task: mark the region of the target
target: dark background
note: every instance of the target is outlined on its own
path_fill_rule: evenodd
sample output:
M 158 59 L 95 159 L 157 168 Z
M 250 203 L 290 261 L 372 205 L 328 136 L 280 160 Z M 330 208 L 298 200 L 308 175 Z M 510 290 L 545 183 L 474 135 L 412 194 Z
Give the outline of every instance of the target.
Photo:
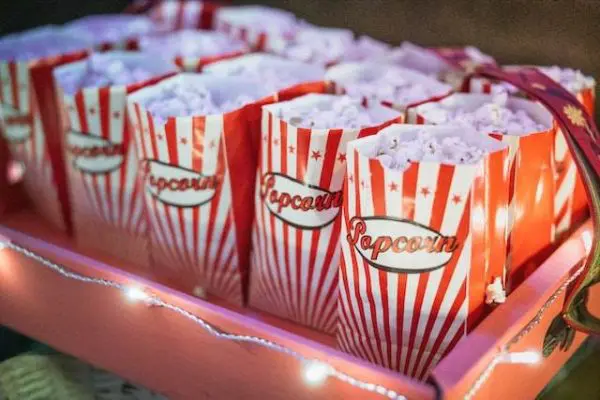
M 589 74 L 600 78 L 600 0 L 460 0 L 446 1 L 418 0 L 267 0 L 245 1 L 231 1 L 235 4 L 248 4 L 259 3 L 290 10 L 300 17 L 316 24 L 351 28 L 358 33 L 369 35 L 396 45 L 404 40 L 411 40 L 418 44 L 432 46 L 472 44 L 493 55 L 502 63 L 522 63 L 569 66 L 581 69 Z M 49 23 L 62 23 L 90 13 L 120 12 L 128 3 L 124 0 L 0 0 L 0 34 Z

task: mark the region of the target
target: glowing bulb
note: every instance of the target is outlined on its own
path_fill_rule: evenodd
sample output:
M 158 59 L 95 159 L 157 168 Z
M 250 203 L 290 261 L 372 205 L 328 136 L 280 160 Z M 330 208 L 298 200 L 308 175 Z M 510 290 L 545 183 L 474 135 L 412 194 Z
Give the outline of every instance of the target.
M 516 352 L 508 353 L 504 355 L 502 360 L 504 363 L 515 364 L 527 364 L 532 365 L 537 364 L 543 359 L 540 353 L 536 351 L 525 351 L 523 352 Z
M 4 242 L 0 242 L 0 251 L 7 247 L 7 244 Z
M 319 361 L 315 360 L 309 362 L 305 364 L 303 373 L 304 379 L 308 384 L 313 385 L 320 385 L 326 380 L 329 375 L 331 370 L 331 366 Z
M 133 287 L 133 286 L 125 289 L 125 295 L 130 302 L 146 301 L 150 299 L 150 296 L 143 290 L 138 287 Z
M 581 239 L 583 243 L 584 248 L 586 252 L 586 254 L 590 254 L 592 246 L 592 241 L 593 239 L 592 234 L 590 231 L 586 230 L 581 235 Z

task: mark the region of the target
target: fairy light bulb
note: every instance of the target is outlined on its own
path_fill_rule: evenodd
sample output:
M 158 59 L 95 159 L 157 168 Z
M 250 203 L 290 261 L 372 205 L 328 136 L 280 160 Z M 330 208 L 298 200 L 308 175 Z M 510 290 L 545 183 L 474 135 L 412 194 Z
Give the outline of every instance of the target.
M 124 290 L 126 298 L 131 302 L 133 303 L 141 301 L 147 301 L 151 298 L 150 297 L 145 291 L 138 287 L 134 286 L 129 286 L 131 287 L 128 287 Z
M 502 362 L 510 364 L 525 364 L 532 365 L 539 364 L 542 359 L 541 354 L 537 351 L 526 351 L 522 352 L 513 352 L 505 354 L 502 359 Z
M 317 360 L 313 360 L 306 363 L 304 367 L 303 374 L 304 379 L 308 384 L 312 386 L 316 386 L 322 384 L 327 378 L 330 374 L 331 368 L 330 366 L 322 362 Z

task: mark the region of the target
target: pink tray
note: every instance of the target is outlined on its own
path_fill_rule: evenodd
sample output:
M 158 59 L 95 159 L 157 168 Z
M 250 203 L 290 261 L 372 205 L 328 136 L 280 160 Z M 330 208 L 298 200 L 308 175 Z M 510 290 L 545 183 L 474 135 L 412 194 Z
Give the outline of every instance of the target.
M 372 399 L 387 398 L 332 378 L 317 386 L 310 386 L 302 378 L 302 364 L 291 357 L 251 344 L 239 344 L 215 338 L 188 320 L 166 309 L 127 302 L 120 291 L 67 279 L 34 261 L 9 249 L 0 251 L 0 323 L 132 381 L 176 399 Z M 510 347 L 509 351 L 542 350 L 545 335 L 551 322 L 560 312 L 564 297 L 560 289 L 576 269 L 585 252 L 581 236 L 584 231 L 591 231 L 591 222 L 587 223 L 574 234 L 500 307 L 444 359 L 433 372 L 433 379 L 427 383 L 418 382 L 334 350 L 333 339 L 285 321 L 246 309 L 236 309 L 190 297 L 144 278 L 126 273 L 113 261 L 98 254 L 76 252 L 71 241 L 64 235 L 50 229 L 32 212 L 26 210 L 11 213 L 0 220 L 0 235 L 72 271 L 88 276 L 107 279 L 125 284 L 138 283 L 165 300 L 181 307 L 226 331 L 262 337 L 286 346 L 307 357 L 326 361 L 336 368 L 358 379 L 384 386 L 410 399 L 457 398 L 499 399 L 534 398 L 582 342 L 586 335 L 578 333 L 573 344 L 567 351 L 556 350 L 537 365 L 499 365 L 489 368 L 499 351 L 519 334 L 519 339 Z M 600 312 L 600 286 L 596 286 L 590 295 L 596 312 Z M 533 327 L 527 328 L 532 320 L 539 320 Z M 536 315 L 542 307 L 546 310 L 536 319 Z

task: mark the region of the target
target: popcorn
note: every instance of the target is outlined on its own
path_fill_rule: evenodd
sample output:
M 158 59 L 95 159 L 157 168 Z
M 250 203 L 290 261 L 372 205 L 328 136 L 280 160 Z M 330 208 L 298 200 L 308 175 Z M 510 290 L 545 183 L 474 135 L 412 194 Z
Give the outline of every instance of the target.
M 372 118 L 369 108 L 362 106 L 360 100 L 354 99 L 348 96 L 325 96 L 329 101 L 316 102 L 312 107 L 302 107 L 294 106 L 294 102 L 290 102 L 288 107 L 283 106 L 277 110 L 276 115 L 279 118 L 286 121 L 295 126 L 305 128 L 328 129 L 338 128 L 359 129 L 377 124 Z
M 174 81 L 164 85 L 158 96 L 148 99 L 145 104 L 146 109 L 162 124 L 170 117 L 197 116 L 216 114 L 220 114 L 235 110 L 256 100 L 256 97 L 243 93 L 230 98 L 222 99 L 222 102 L 217 101 L 209 89 L 205 86 L 196 82 L 192 85 L 179 81 Z
M 66 29 L 74 33 L 82 33 L 89 34 L 93 40 L 95 44 L 113 43 L 122 41 L 127 39 L 136 38 L 149 33 L 155 29 L 152 22 L 149 18 L 137 15 L 117 14 L 106 14 L 104 15 L 93 15 L 81 18 L 70 23 L 65 26 Z
M 15 61 L 22 61 L 33 60 L 88 49 L 91 45 L 91 39 L 86 35 L 82 35 L 74 36 L 65 30 L 55 26 L 50 25 L 34 29 L 5 36 L 0 39 L 0 60 Z
M 295 34 L 298 23 L 294 14 L 289 12 L 269 7 L 249 5 L 250 6 L 223 7 L 218 9 L 215 16 L 215 20 L 216 30 L 224 32 L 236 37 L 245 37 L 249 43 L 260 47 L 258 37 L 261 35 L 268 35 L 269 39 L 278 38 L 291 38 Z
M 416 70 L 424 74 L 435 77 L 439 76 L 452 67 L 447 63 L 432 50 L 405 41 L 398 47 L 390 51 L 384 60 L 395 65 Z
M 93 54 L 86 60 L 84 69 L 66 69 L 57 77 L 64 92 L 68 94 L 72 94 L 82 88 L 91 87 L 102 87 L 116 85 L 127 85 L 131 83 L 144 81 L 149 79 L 154 76 L 169 72 L 166 67 L 157 72 L 156 63 L 153 65 L 147 57 L 133 59 L 127 56 L 127 53 L 115 52 L 109 53 Z
M 325 75 L 325 70 L 321 67 L 314 65 L 309 65 L 295 61 L 287 60 L 281 57 L 272 55 L 255 53 L 233 59 L 212 63 L 204 68 L 205 73 L 223 77 L 241 76 L 258 82 L 272 93 L 292 86 L 300 83 L 316 81 L 322 80 Z
M 434 79 L 415 71 L 394 66 L 369 63 L 346 63 L 330 69 L 325 77 L 335 82 L 344 92 L 350 96 L 385 102 L 404 108 L 412 104 L 422 102 L 432 98 L 445 95 L 450 92 L 451 87 Z
M 487 133 L 496 132 L 509 135 L 521 135 L 533 132 L 544 131 L 547 127 L 533 119 L 525 110 L 521 109 L 513 110 L 508 105 L 509 96 L 505 93 L 501 93 L 492 97 L 482 105 L 472 110 L 468 110 L 465 108 L 459 108 L 454 104 L 446 103 L 442 102 L 429 104 L 425 107 L 420 107 L 418 113 L 431 123 L 442 125 L 454 125 L 470 127 L 481 133 Z
M 202 31 L 184 30 L 160 35 L 146 36 L 140 40 L 140 46 L 142 50 L 159 53 L 163 56 L 172 58 L 179 57 L 208 57 L 237 52 L 244 51 L 249 51 L 248 47 L 243 41 L 234 39 L 222 33 L 209 31 Z
M 388 49 L 387 45 L 365 36 L 361 37 L 358 41 L 355 41 L 352 31 L 345 29 L 320 27 L 308 25 L 300 29 L 292 40 L 285 41 L 281 41 L 279 47 L 275 46 L 274 52 L 287 58 L 305 62 L 314 63 L 322 65 L 328 65 L 345 60 L 352 61 L 357 61 L 380 56 Z
M 392 137 L 383 135 L 379 135 L 379 142 L 371 156 L 377 158 L 382 164 L 388 168 L 402 171 L 408 168 L 411 162 L 422 161 L 439 162 L 445 164 L 474 164 L 480 161 L 484 157 L 484 152 L 481 148 L 467 142 L 460 137 L 456 136 L 437 137 L 430 134 L 427 130 L 423 129 L 413 140 L 401 141 L 396 137 Z

